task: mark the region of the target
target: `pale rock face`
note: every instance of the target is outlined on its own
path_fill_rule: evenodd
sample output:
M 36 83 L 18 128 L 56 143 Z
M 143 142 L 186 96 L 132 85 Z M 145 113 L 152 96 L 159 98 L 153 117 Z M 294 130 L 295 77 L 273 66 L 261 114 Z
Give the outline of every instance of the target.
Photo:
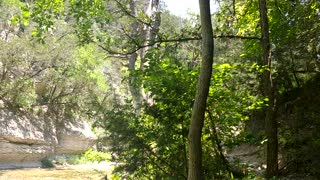
M 13 162 L 17 163 L 22 162 L 35 162 L 40 160 L 46 157 L 49 153 L 53 153 L 52 148 L 48 145 L 33 145 L 19 144 L 8 142 L 0 142 L 0 155 L 1 153 L 0 159 L 0 163 Z
M 22 116 L 18 116 L 8 110 L 0 109 L 0 169 L 8 168 L 27 167 L 38 167 L 41 165 L 40 161 L 44 158 L 52 155 L 63 154 L 79 154 L 86 151 L 94 145 L 96 137 L 90 128 L 90 126 L 86 121 L 68 122 L 63 124 L 59 123 L 59 128 L 56 124 L 54 120 L 46 117 Z
M 46 142 L 44 138 L 44 121 L 38 121 L 35 126 L 30 120 L 25 117 L 19 117 L 15 116 L 12 112 L 4 110 L 0 110 L 0 138 L 4 139 L 8 141 L 17 143 L 34 144 L 42 144 L 46 143 Z
M 69 122 L 65 124 L 65 127 L 60 130 L 58 130 L 57 135 L 58 139 L 58 143 L 54 151 L 58 154 L 77 154 L 85 151 L 94 145 L 96 138 L 95 134 L 92 132 L 88 123 L 80 122 Z

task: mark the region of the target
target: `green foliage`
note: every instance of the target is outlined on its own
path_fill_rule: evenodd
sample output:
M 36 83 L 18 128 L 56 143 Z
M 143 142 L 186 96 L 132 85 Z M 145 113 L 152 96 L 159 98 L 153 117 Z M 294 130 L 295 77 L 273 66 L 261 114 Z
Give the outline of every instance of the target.
M 56 164 L 61 165 L 71 165 L 82 164 L 98 162 L 106 161 L 110 161 L 111 159 L 111 157 L 109 153 L 97 151 L 96 149 L 91 148 L 85 152 L 79 155 L 60 155 L 47 158 L 44 158 L 41 162 L 43 167 L 47 168 L 51 168 L 55 166 Z
M 145 71 L 136 73 L 138 80 L 143 86 L 145 90 L 151 100 L 151 107 L 146 103 L 143 109 L 143 113 L 139 115 L 135 113 L 128 100 L 126 104 L 113 105 L 113 108 L 104 112 L 105 118 L 104 124 L 101 124 L 106 131 L 106 142 L 111 146 L 111 150 L 115 155 L 115 160 L 122 163 L 114 170 L 123 178 L 128 176 L 137 178 L 150 177 L 184 178 L 186 177 L 186 145 L 187 127 L 192 105 L 192 98 L 194 90 L 191 86 L 194 86 L 197 72 L 194 73 L 184 66 L 172 59 L 167 58 L 159 59 L 157 49 L 152 49 L 147 53 L 146 58 L 150 59 L 150 64 L 146 67 Z
M 30 71 L 29 66 L 30 68 L 30 59 L 25 58 L 21 51 L 25 50 L 25 47 L 19 47 L 24 43 L 17 41 L 19 42 L 7 43 L 1 44 L 3 51 L 1 52 L 0 65 L 2 69 L 0 72 L 2 77 L 0 90 L 1 94 L 1 99 L 9 102 L 7 104 L 14 108 L 24 107 L 29 108 L 36 102 L 36 94 L 33 85 L 33 81 L 32 77 L 34 72 Z M 14 52 L 19 52 L 20 50 L 20 54 Z
M 180 178 L 184 179 L 187 175 L 187 140 L 188 130 L 195 91 L 196 82 L 198 75 L 198 68 L 193 68 L 175 58 L 171 53 L 165 49 L 151 48 L 146 55 L 146 59 L 148 64 L 143 71 L 138 71 L 134 73 L 139 84 L 142 85 L 144 91 L 148 98 L 143 107 L 140 114 L 136 114 L 130 100 L 123 104 L 114 104 L 112 109 L 105 108 L 104 115 L 104 124 L 97 120 L 96 125 L 102 127 L 106 130 L 106 142 L 111 148 L 109 150 L 115 154 L 114 159 L 122 164 L 115 168 L 115 172 L 120 177 L 143 178 L 147 177 L 151 178 L 160 177 L 170 179 Z M 242 132 L 243 128 L 243 121 L 248 119 L 249 107 L 260 99 L 250 94 L 251 90 L 246 89 L 246 82 L 251 80 L 247 77 L 255 78 L 256 69 L 248 71 L 252 65 L 240 65 L 222 64 L 213 66 L 215 74 L 212 78 L 212 84 L 210 88 L 210 96 L 208 102 L 208 111 L 214 115 L 214 120 L 217 125 L 217 129 L 220 129 L 219 134 L 224 145 L 231 145 L 239 141 L 234 138 L 234 134 Z M 221 176 L 220 172 L 227 172 L 223 170 L 222 162 L 214 155 L 214 148 L 217 144 L 211 142 L 212 134 L 209 129 L 213 128 L 209 116 L 206 121 L 204 139 L 204 160 L 206 177 L 217 177 Z M 248 77 L 242 75 L 244 71 L 249 73 Z
M 96 23 L 100 24 L 104 24 L 108 23 L 111 19 L 111 16 L 106 8 L 106 5 L 104 1 L 98 0 L 88 1 L 74 0 L 70 0 L 69 14 L 75 18 L 76 22 L 76 33 L 80 41 L 80 43 L 87 43 L 92 41 L 94 34 L 94 32 L 92 26 Z
M 41 161 L 41 166 L 44 168 L 53 168 L 54 166 L 53 162 L 50 160 L 46 158 L 42 160 Z
M 269 33 L 270 31 L 272 58 L 272 70 L 274 90 L 277 101 L 277 110 L 281 111 L 276 114 L 279 124 L 279 135 L 280 149 L 288 153 L 287 158 L 295 158 L 301 160 L 300 165 L 304 166 L 302 161 L 306 161 L 311 162 L 308 156 L 301 155 L 309 148 L 302 150 L 297 146 L 305 146 L 296 141 L 298 137 L 303 137 L 304 130 L 301 129 L 294 132 L 290 131 L 287 125 L 299 122 L 303 122 L 304 125 L 308 124 L 306 119 L 314 114 L 313 110 L 304 107 L 304 115 L 299 117 L 292 115 L 285 114 L 280 110 L 289 108 L 291 112 L 299 114 L 300 110 L 299 106 L 303 107 L 310 106 L 312 101 L 308 101 L 307 105 L 294 105 L 296 109 L 292 109 L 291 103 L 295 104 L 296 100 L 287 100 L 293 97 L 300 99 L 299 94 L 292 95 L 291 92 L 302 87 L 305 87 L 308 80 L 314 78 L 319 72 L 319 67 L 317 62 L 319 55 L 318 46 L 319 46 L 317 33 L 319 30 L 319 10 L 320 4 L 316 1 L 271 1 L 268 5 Z M 260 32 L 258 4 L 258 1 L 237 1 L 234 5 L 228 1 L 223 1 L 221 11 L 215 15 L 217 19 L 217 27 L 216 32 L 228 33 L 245 36 L 259 36 Z M 247 62 L 255 63 L 260 71 L 270 70 L 261 66 L 261 53 L 260 42 L 255 40 L 246 40 L 244 43 L 244 51 L 240 57 Z M 263 110 L 268 100 L 261 97 L 247 108 L 251 109 L 254 108 Z M 255 90 L 255 94 L 259 95 L 263 90 L 259 87 Z M 290 160 L 288 166 L 290 172 L 295 172 L 292 167 Z M 317 118 L 313 116 L 312 124 L 316 126 Z M 315 97 L 311 91 L 309 95 Z M 308 143 L 312 139 L 309 135 Z M 313 138 L 318 137 L 314 133 Z M 314 145 L 308 144 L 308 148 Z M 291 150 L 287 148 L 294 146 Z M 280 100 L 286 97 L 285 100 Z
M 91 148 L 85 152 L 79 155 L 63 156 L 59 156 L 50 160 L 56 164 L 69 164 L 73 165 L 80 164 L 84 164 L 98 162 L 107 161 L 107 162 L 111 160 L 111 157 L 109 153 L 97 151 L 96 149 Z
M 72 0 L 68 1 L 58 0 L 37 0 L 30 4 L 26 4 L 23 6 L 21 6 L 21 15 L 16 15 L 12 18 L 12 22 L 15 24 L 19 23 L 28 26 L 30 21 L 37 23 L 36 24 L 33 30 L 32 35 L 40 42 L 44 43 L 48 31 L 52 31 L 55 27 L 54 28 L 57 19 L 72 18 L 74 21 L 75 32 L 78 37 L 79 42 L 82 44 L 90 43 L 94 38 L 94 25 L 100 24 L 104 24 L 109 23 L 112 19 L 111 15 L 108 12 L 105 2 L 100 0 L 88 1 Z
M 102 67 L 104 58 L 103 54 L 97 50 L 97 48 L 91 44 L 80 47 L 79 47 L 76 53 L 74 58 L 77 60 L 76 67 L 77 71 L 73 72 L 73 73 L 78 75 L 77 78 L 82 79 L 89 79 L 86 81 L 93 81 L 98 85 L 98 89 L 105 91 L 106 91 L 108 87 L 107 88 L 106 81 L 104 75 L 99 67 Z
M 34 28 L 32 35 L 43 43 L 45 39 L 47 44 L 42 45 L 31 43 L 27 37 L 15 38 L 10 42 L 0 42 L 0 99 L 8 108 L 30 110 L 37 106 L 47 105 L 50 113 L 62 117 L 81 118 L 94 118 L 95 126 L 104 128 L 104 139 L 111 150 L 113 160 L 119 162 L 114 179 L 134 178 L 139 179 L 185 179 L 187 175 L 187 139 L 189 123 L 200 61 L 200 41 L 184 42 L 169 42 L 158 44 L 148 50 L 145 57 L 145 69 L 131 72 L 119 72 L 125 71 L 118 59 L 110 58 L 115 52 L 129 53 L 145 42 L 140 34 L 134 34 L 135 29 L 130 26 L 139 21 L 136 29 L 143 29 L 144 25 L 141 21 L 152 24 L 152 19 L 140 10 L 142 6 L 139 1 L 137 16 L 135 19 L 127 13 L 133 13 L 127 8 L 129 1 L 114 2 L 97 0 L 86 1 L 76 0 L 65 1 L 59 0 L 37 0 L 29 4 L 14 0 L 0 0 L 0 9 L 1 21 L 11 20 L 10 28 L 29 26 Z M 217 154 L 219 144 L 224 148 L 231 148 L 244 140 L 248 141 L 254 134 L 244 131 L 247 122 L 252 116 L 252 111 L 263 111 L 269 100 L 260 95 L 262 91 L 259 80 L 262 73 L 271 69 L 261 65 L 262 53 L 260 41 L 256 38 L 260 36 L 258 1 L 235 1 L 225 0 L 220 2 L 220 11 L 214 14 L 213 19 L 216 35 L 228 35 L 257 37 L 248 40 L 216 38 L 214 74 L 211 80 L 203 138 L 203 158 L 205 178 L 236 178 L 234 173 L 230 175 L 221 159 Z M 319 126 L 316 98 L 301 103 L 298 99 L 310 96 L 317 97 L 314 93 L 302 88 L 308 86 L 308 80 L 315 78 L 319 71 L 319 17 L 320 3 L 316 1 L 273 1 L 268 4 L 272 57 L 273 61 L 272 70 L 276 98 L 280 100 L 278 104 L 280 128 L 280 147 L 287 150 L 288 159 L 307 165 L 309 161 L 315 167 L 319 164 L 312 159 L 319 159 L 313 149 L 319 149 L 319 134 L 311 129 Z M 200 28 L 197 16 L 188 21 L 165 12 L 162 15 L 162 24 L 157 35 L 160 39 L 178 39 L 186 37 L 199 37 Z M 135 87 L 142 87 L 144 99 L 138 112 L 133 105 L 132 99 L 128 96 L 127 77 L 122 80 L 125 75 L 135 78 Z M 68 159 L 62 158 L 60 163 L 75 163 L 110 159 L 110 155 L 89 149 L 84 155 Z M 293 115 L 281 110 L 299 101 L 292 110 Z M 290 94 L 297 89 L 311 93 L 308 95 Z M 316 168 L 309 168 L 309 173 L 318 175 Z M 92 41 L 104 47 L 105 53 L 101 51 Z M 257 179 L 256 175 L 250 174 L 244 179 Z M 37 88 L 37 83 L 44 85 L 44 89 Z M 81 43 L 82 47 L 76 47 L 76 41 Z M 27 32 L 22 35 L 28 35 L 30 29 L 26 28 Z
M 87 150 L 82 156 L 81 154 L 81 159 L 83 159 L 88 162 L 93 162 L 110 161 L 111 159 L 111 158 L 110 154 L 109 154 L 105 152 L 100 152 L 95 149 L 91 149 Z
M 96 104 L 102 101 L 103 95 L 107 90 L 106 79 L 102 71 L 103 61 L 103 56 L 94 45 L 87 45 L 83 47 L 76 47 L 72 36 L 68 36 L 56 42 L 55 37 L 46 39 L 50 43 L 45 45 L 35 44 L 24 38 L 15 38 L 11 42 L 1 43 L 1 54 L 0 63 L 1 71 L 0 69 L 1 78 L 0 99 L 6 103 L 4 104 L 12 110 L 32 111 L 40 106 L 47 106 L 49 114 L 56 116 L 68 116 L 71 120 L 79 116 L 86 117 L 94 112 Z
M 225 34 L 229 34 L 241 36 L 256 36 L 260 34 L 259 24 L 259 11 L 258 1 L 238 1 L 234 3 L 236 3 L 232 8 L 231 4 L 234 2 L 228 1 L 223 1 L 219 11 L 215 15 L 215 20 L 214 24 L 215 32 Z

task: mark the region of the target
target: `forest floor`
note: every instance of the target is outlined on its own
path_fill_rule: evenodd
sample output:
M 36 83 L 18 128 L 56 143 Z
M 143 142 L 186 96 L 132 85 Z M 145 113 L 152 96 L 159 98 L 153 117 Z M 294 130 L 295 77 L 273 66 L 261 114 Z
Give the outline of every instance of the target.
M 0 180 L 60 180 L 64 179 L 73 180 L 84 180 L 82 179 L 91 180 L 96 180 L 105 179 L 105 176 L 111 177 L 111 173 L 115 163 L 111 163 L 104 162 L 106 163 L 96 163 L 77 165 L 65 165 L 57 166 L 54 168 L 32 168 L 18 169 L 0 170 Z

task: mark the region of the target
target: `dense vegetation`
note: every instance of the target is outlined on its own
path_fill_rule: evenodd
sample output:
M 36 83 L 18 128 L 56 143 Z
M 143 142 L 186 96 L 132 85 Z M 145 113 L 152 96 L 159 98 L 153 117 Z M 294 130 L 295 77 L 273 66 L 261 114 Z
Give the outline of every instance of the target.
M 157 0 L 90 0 L 86 1 L 74 0 L 67 1 L 55 0 L 0 0 L 0 60 L 0 99 L 5 107 L 17 113 L 43 113 L 63 119 L 72 119 L 85 118 L 92 123 L 92 127 L 99 137 L 97 144 L 98 150 L 111 152 L 113 161 L 119 162 L 114 171 L 114 179 L 197 179 L 221 179 L 244 178 L 285 176 L 303 178 L 308 177 L 317 179 L 320 175 L 320 157 L 318 151 L 320 147 L 320 135 L 318 129 L 320 125 L 319 97 L 320 83 L 319 75 L 320 57 L 320 3 L 315 0 L 278 1 L 252 0 L 221 0 L 217 2 L 218 10 L 211 13 L 212 22 L 203 19 L 203 10 L 201 16 L 191 15 L 188 20 L 175 16 L 166 10 L 164 2 Z M 250 169 L 239 162 L 228 158 L 228 151 L 242 144 L 252 144 L 266 150 L 267 154 L 263 157 L 267 166 L 266 174 L 255 174 L 258 169 Z M 199 128 L 201 144 L 195 144 L 200 150 L 200 177 L 190 177 L 190 141 L 194 136 L 192 128 Z M 212 75 L 207 78 L 207 94 L 198 78 L 208 74 L 212 69 Z M 214 50 L 209 48 L 206 37 L 214 40 Z M 193 116 L 197 108 L 194 103 L 203 107 L 203 112 Z M 205 34 L 201 29 L 213 27 L 213 34 Z M 206 96 L 203 102 L 197 100 L 202 95 Z M 209 67 L 209 71 L 199 70 L 205 66 Z M 201 123 L 197 126 L 191 122 L 191 116 L 193 121 Z M 213 65 L 206 63 L 208 56 Z M 214 54 L 213 59 L 205 53 Z M 42 112 L 45 106 L 48 110 Z

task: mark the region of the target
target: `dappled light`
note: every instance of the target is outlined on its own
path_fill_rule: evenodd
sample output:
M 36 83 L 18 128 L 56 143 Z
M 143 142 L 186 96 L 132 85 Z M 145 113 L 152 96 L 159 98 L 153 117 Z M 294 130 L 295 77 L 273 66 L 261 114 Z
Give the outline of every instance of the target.
M 147 179 L 186 179 L 191 180 L 214 179 L 320 179 L 320 157 L 318 151 L 320 147 L 320 110 L 320 73 L 320 2 L 313 0 L 279 1 L 255 0 L 250 1 L 240 0 L 201 0 L 192 2 L 198 5 L 186 4 L 190 1 L 148 0 L 0 0 L 0 179 Z M 190 12 L 184 9 L 191 6 Z

